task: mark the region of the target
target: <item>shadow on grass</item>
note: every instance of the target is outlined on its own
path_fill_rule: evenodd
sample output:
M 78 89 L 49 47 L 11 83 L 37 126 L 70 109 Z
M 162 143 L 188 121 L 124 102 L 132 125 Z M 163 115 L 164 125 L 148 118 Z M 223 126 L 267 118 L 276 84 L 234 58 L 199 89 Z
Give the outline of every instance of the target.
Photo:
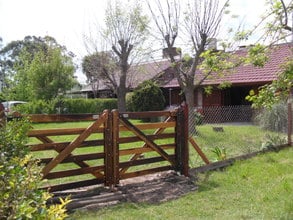
M 201 192 L 209 191 L 216 188 L 220 186 L 221 185 L 217 182 L 209 179 L 209 178 L 211 174 L 212 173 L 208 172 L 202 175 L 199 179 L 198 187 L 198 191 Z

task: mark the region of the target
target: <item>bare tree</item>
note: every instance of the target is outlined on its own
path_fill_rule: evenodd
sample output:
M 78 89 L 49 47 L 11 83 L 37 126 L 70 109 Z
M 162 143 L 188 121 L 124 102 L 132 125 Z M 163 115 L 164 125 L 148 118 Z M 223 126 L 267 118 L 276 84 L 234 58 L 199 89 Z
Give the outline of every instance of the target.
M 175 0 L 166 0 L 163 4 L 161 0 L 156 0 L 155 5 L 158 10 L 154 10 L 152 4 L 148 1 L 147 3 L 153 19 L 159 33 L 161 39 L 164 43 L 166 48 L 164 49 L 175 70 L 175 74 L 179 84 L 185 96 L 186 101 L 191 111 L 195 103 L 195 90 L 213 71 L 205 71 L 205 77 L 202 79 L 196 79 L 196 73 L 202 61 L 202 56 L 208 48 L 210 41 L 216 37 L 218 33 L 220 25 L 225 9 L 228 5 L 228 1 L 221 5 L 218 0 L 203 0 L 199 1 L 195 0 L 191 0 L 185 5 L 183 5 L 185 1 Z M 185 55 L 179 59 L 176 58 L 180 49 L 175 47 L 175 43 L 178 38 L 179 34 L 188 40 L 187 45 L 189 45 L 189 50 L 192 55 Z M 189 114 L 190 116 L 189 120 L 195 120 L 192 116 L 194 114 Z M 181 11 L 184 6 L 183 13 Z
M 141 5 L 137 2 L 132 4 L 123 2 L 125 1 L 114 0 L 109 2 L 106 12 L 105 17 L 106 15 L 105 22 L 106 28 L 104 33 L 106 38 L 111 45 L 114 53 L 117 57 L 119 69 L 117 88 L 118 108 L 121 112 L 126 110 L 126 98 L 125 98 L 127 91 L 127 78 L 129 71 L 130 66 L 132 65 L 133 59 L 135 56 L 135 52 L 140 49 L 147 37 L 148 31 L 147 29 L 148 19 L 144 14 L 143 16 Z

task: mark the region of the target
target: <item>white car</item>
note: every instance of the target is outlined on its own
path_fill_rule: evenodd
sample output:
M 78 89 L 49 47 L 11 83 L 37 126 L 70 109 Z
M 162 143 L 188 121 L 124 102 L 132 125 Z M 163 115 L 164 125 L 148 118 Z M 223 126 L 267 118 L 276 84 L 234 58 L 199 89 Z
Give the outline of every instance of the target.
M 6 116 L 11 115 L 13 113 L 13 109 L 15 106 L 27 103 L 28 102 L 20 101 L 5 101 L 7 102 L 2 102 L 3 105 L 5 109 L 5 112 Z

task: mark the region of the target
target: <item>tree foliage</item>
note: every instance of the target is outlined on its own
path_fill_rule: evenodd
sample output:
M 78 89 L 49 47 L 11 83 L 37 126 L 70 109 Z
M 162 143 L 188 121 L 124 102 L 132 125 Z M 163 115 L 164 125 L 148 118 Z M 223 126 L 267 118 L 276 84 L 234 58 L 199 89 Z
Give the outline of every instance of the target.
M 13 59 L 13 65 L 10 71 L 11 75 L 9 78 L 8 85 L 5 89 L 8 98 L 14 100 L 23 100 L 27 101 L 37 99 L 49 100 L 55 98 L 59 93 L 63 93 L 72 87 L 75 82 L 73 74 L 75 69 L 71 56 L 64 52 L 63 48 L 50 38 L 47 41 L 45 37 L 45 40 L 36 43 L 29 41 L 30 42 L 25 44 L 20 43 L 15 47 L 8 47 L 15 49 L 7 50 L 14 54 Z M 21 47 L 20 52 L 19 47 Z
M 274 104 L 276 104 L 282 101 L 287 100 L 293 87 L 292 83 L 293 81 L 293 48 L 290 56 L 288 61 L 280 66 L 281 71 L 276 80 L 269 84 L 260 87 L 259 91 L 250 91 L 250 93 L 247 97 L 247 100 L 253 102 L 253 106 L 259 108 L 259 107 L 272 108 Z M 268 5 L 268 10 L 266 14 L 262 19 L 260 23 L 266 22 L 266 26 L 263 38 L 268 39 L 271 44 L 289 39 L 293 40 L 293 30 L 292 23 L 290 26 L 290 22 L 289 16 L 292 12 L 293 15 L 293 0 L 288 1 L 280 0 L 274 0 L 272 1 L 267 1 Z M 257 52 L 255 56 L 258 56 Z
M 94 97 L 97 97 L 97 91 L 99 88 L 100 81 L 108 86 L 108 88 L 113 89 L 117 94 L 116 90 L 118 86 L 117 77 L 116 77 L 118 69 L 117 68 L 117 62 L 115 58 L 111 52 L 97 52 L 92 54 L 91 54 L 84 57 L 82 61 L 82 69 L 85 74 L 87 78 L 87 82 L 91 85 L 93 93 L 94 93 Z
M 135 89 L 131 98 L 132 106 L 134 111 L 158 111 L 163 109 L 165 104 L 165 99 L 163 94 L 161 90 L 154 82 L 150 81 L 145 81 L 142 83 Z
M 0 219 L 59 219 L 63 219 L 67 216 L 65 206 L 70 200 L 61 201 L 60 205 L 47 206 L 46 201 L 52 196 L 47 192 L 39 189 L 41 186 L 41 171 L 37 161 L 29 154 L 29 150 L 25 144 L 27 143 L 27 133 L 31 125 L 25 120 L 20 121 L 14 121 L 10 122 L 4 127 L 0 127 L 0 208 Z

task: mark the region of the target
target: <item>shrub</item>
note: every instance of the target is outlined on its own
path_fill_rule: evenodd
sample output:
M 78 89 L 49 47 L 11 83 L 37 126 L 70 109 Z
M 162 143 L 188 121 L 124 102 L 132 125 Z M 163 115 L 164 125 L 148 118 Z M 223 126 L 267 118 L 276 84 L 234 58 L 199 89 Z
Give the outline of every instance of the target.
M 165 103 L 165 99 L 163 94 L 161 90 L 154 82 L 150 81 L 145 81 L 137 87 L 134 91 L 131 99 L 132 105 L 134 111 L 154 111 L 163 110 L 164 108 Z
M 67 216 L 64 208 L 68 200 L 64 201 L 59 205 L 48 207 L 46 205 L 46 201 L 50 198 L 50 194 L 47 192 L 39 189 L 41 182 L 41 175 L 40 168 L 37 163 L 29 153 L 28 149 L 25 145 L 27 138 L 27 132 L 30 126 L 30 124 L 25 120 L 18 120 L 7 123 L 6 127 L 0 128 L 0 208 L 0 219 L 63 219 Z
M 271 131 L 282 132 L 286 132 L 287 128 L 288 120 L 288 113 L 287 106 L 283 101 L 282 103 L 276 104 L 271 107 L 273 108 L 267 108 L 262 110 L 256 117 L 256 123 L 260 125 L 263 129 Z
M 19 107 L 18 110 L 23 113 L 34 114 L 59 114 L 66 113 L 70 114 L 85 113 L 99 113 L 106 109 L 117 109 L 117 99 L 81 99 L 83 98 L 77 99 L 62 99 L 58 98 L 50 101 L 45 101 L 39 100 L 28 103 Z

